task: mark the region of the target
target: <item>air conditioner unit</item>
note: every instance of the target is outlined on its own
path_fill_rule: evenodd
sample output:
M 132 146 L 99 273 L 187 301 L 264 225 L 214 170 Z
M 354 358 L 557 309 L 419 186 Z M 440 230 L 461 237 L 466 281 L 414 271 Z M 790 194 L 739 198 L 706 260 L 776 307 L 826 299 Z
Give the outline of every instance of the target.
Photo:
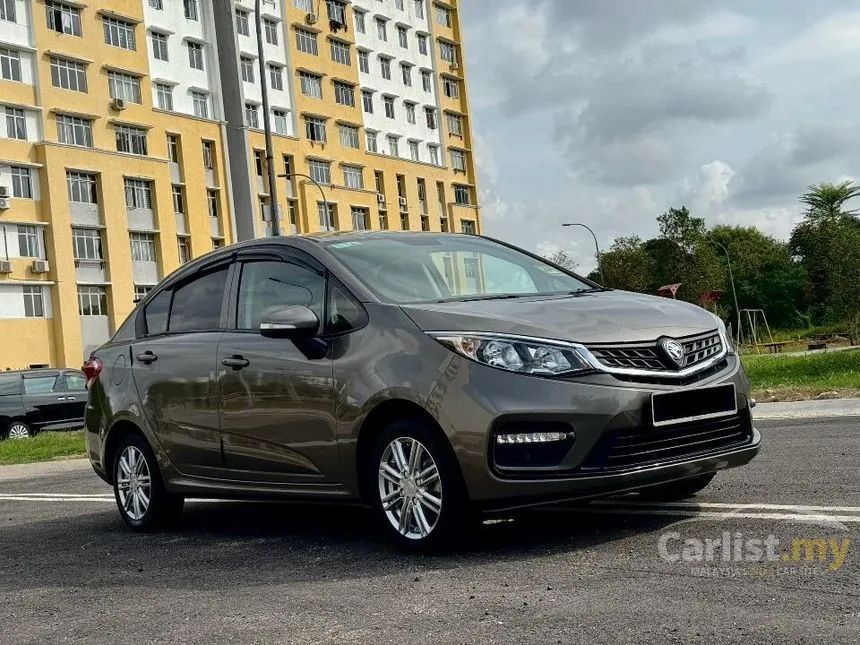
M 0 185 L 0 198 L 9 198 L 10 196 L 10 191 L 8 187 L 6 186 Z
M 38 274 L 43 274 L 48 272 L 50 268 L 49 262 L 46 260 L 33 260 L 31 267 L 31 272 Z
M 0 197 L 0 211 L 4 210 L 8 210 L 10 207 L 10 201 L 8 198 L 4 197 Z
M 113 110 L 120 111 L 126 109 L 126 103 L 125 99 L 119 98 L 114 98 L 111 102 L 111 106 Z
M 0 274 L 8 274 L 12 272 L 12 263 L 7 260 L 0 260 Z
M 402 210 L 406 210 L 408 205 L 407 199 L 405 197 L 401 197 L 399 198 L 399 202 L 401 209 Z
M 317 23 L 318 22 L 318 18 L 316 14 L 314 13 L 308 13 L 305 18 L 305 22 L 309 25 L 313 25 Z
M 377 199 L 378 203 L 380 206 L 384 206 L 386 202 L 386 198 L 384 194 L 382 193 L 377 193 Z

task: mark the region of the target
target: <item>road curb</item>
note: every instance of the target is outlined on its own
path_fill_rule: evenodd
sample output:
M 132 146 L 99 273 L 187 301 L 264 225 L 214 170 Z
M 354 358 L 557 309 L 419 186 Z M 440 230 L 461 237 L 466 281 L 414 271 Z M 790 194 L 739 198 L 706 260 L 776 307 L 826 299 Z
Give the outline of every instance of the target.
M 828 418 L 843 418 L 860 417 L 860 399 L 836 399 L 832 400 L 788 402 L 778 403 L 759 403 L 753 411 L 753 415 L 756 420 L 782 420 Z

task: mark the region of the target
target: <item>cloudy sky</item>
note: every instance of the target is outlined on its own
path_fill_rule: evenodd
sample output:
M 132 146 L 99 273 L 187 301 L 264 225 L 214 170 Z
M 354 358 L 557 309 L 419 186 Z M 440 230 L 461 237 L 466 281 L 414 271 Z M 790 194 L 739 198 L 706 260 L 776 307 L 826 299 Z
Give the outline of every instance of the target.
M 860 0 L 478 0 L 462 1 L 484 232 L 543 252 L 564 247 L 586 271 L 593 266 L 593 243 L 583 230 L 560 229 L 563 221 L 581 221 L 594 227 L 603 247 L 620 235 L 652 236 L 656 231 L 655 217 L 669 207 L 684 205 L 709 222 L 752 225 L 785 239 L 800 215 L 797 197 L 809 183 L 860 177 Z

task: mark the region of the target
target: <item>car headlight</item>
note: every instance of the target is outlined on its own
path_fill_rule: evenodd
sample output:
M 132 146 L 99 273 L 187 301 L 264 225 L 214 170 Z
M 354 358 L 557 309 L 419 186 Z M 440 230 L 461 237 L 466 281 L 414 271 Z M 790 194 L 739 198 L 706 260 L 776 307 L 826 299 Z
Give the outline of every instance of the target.
M 517 373 L 541 376 L 564 376 L 587 372 L 595 371 L 596 367 L 589 362 L 586 348 L 571 344 L 557 344 L 550 341 L 546 341 L 479 334 L 467 334 L 459 335 L 430 333 L 431 337 L 455 352 L 467 358 L 491 367 Z
M 728 333 L 727 328 L 723 320 L 716 316 L 714 316 L 718 326 L 718 330 L 721 336 L 723 343 L 729 354 L 734 355 L 736 351 L 732 337 Z

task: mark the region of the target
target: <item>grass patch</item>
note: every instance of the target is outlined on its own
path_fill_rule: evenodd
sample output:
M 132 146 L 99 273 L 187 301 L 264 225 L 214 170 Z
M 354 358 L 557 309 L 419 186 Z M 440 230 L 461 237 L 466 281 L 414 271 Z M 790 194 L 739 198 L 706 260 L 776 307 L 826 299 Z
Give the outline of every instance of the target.
M 0 465 L 22 464 L 53 460 L 59 458 L 82 457 L 86 454 L 84 430 L 69 432 L 46 432 L 38 434 L 35 438 L 16 440 L 6 440 L 0 441 Z
M 753 395 L 762 400 L 798 400 L 818 397 L 829 393 L 828 398 L 844 397 L 860 395 L 860 352 L 845 351 L 801 356 L 758 356 L 750 355 L 742 357 L 743 364 L 752 383 Z

